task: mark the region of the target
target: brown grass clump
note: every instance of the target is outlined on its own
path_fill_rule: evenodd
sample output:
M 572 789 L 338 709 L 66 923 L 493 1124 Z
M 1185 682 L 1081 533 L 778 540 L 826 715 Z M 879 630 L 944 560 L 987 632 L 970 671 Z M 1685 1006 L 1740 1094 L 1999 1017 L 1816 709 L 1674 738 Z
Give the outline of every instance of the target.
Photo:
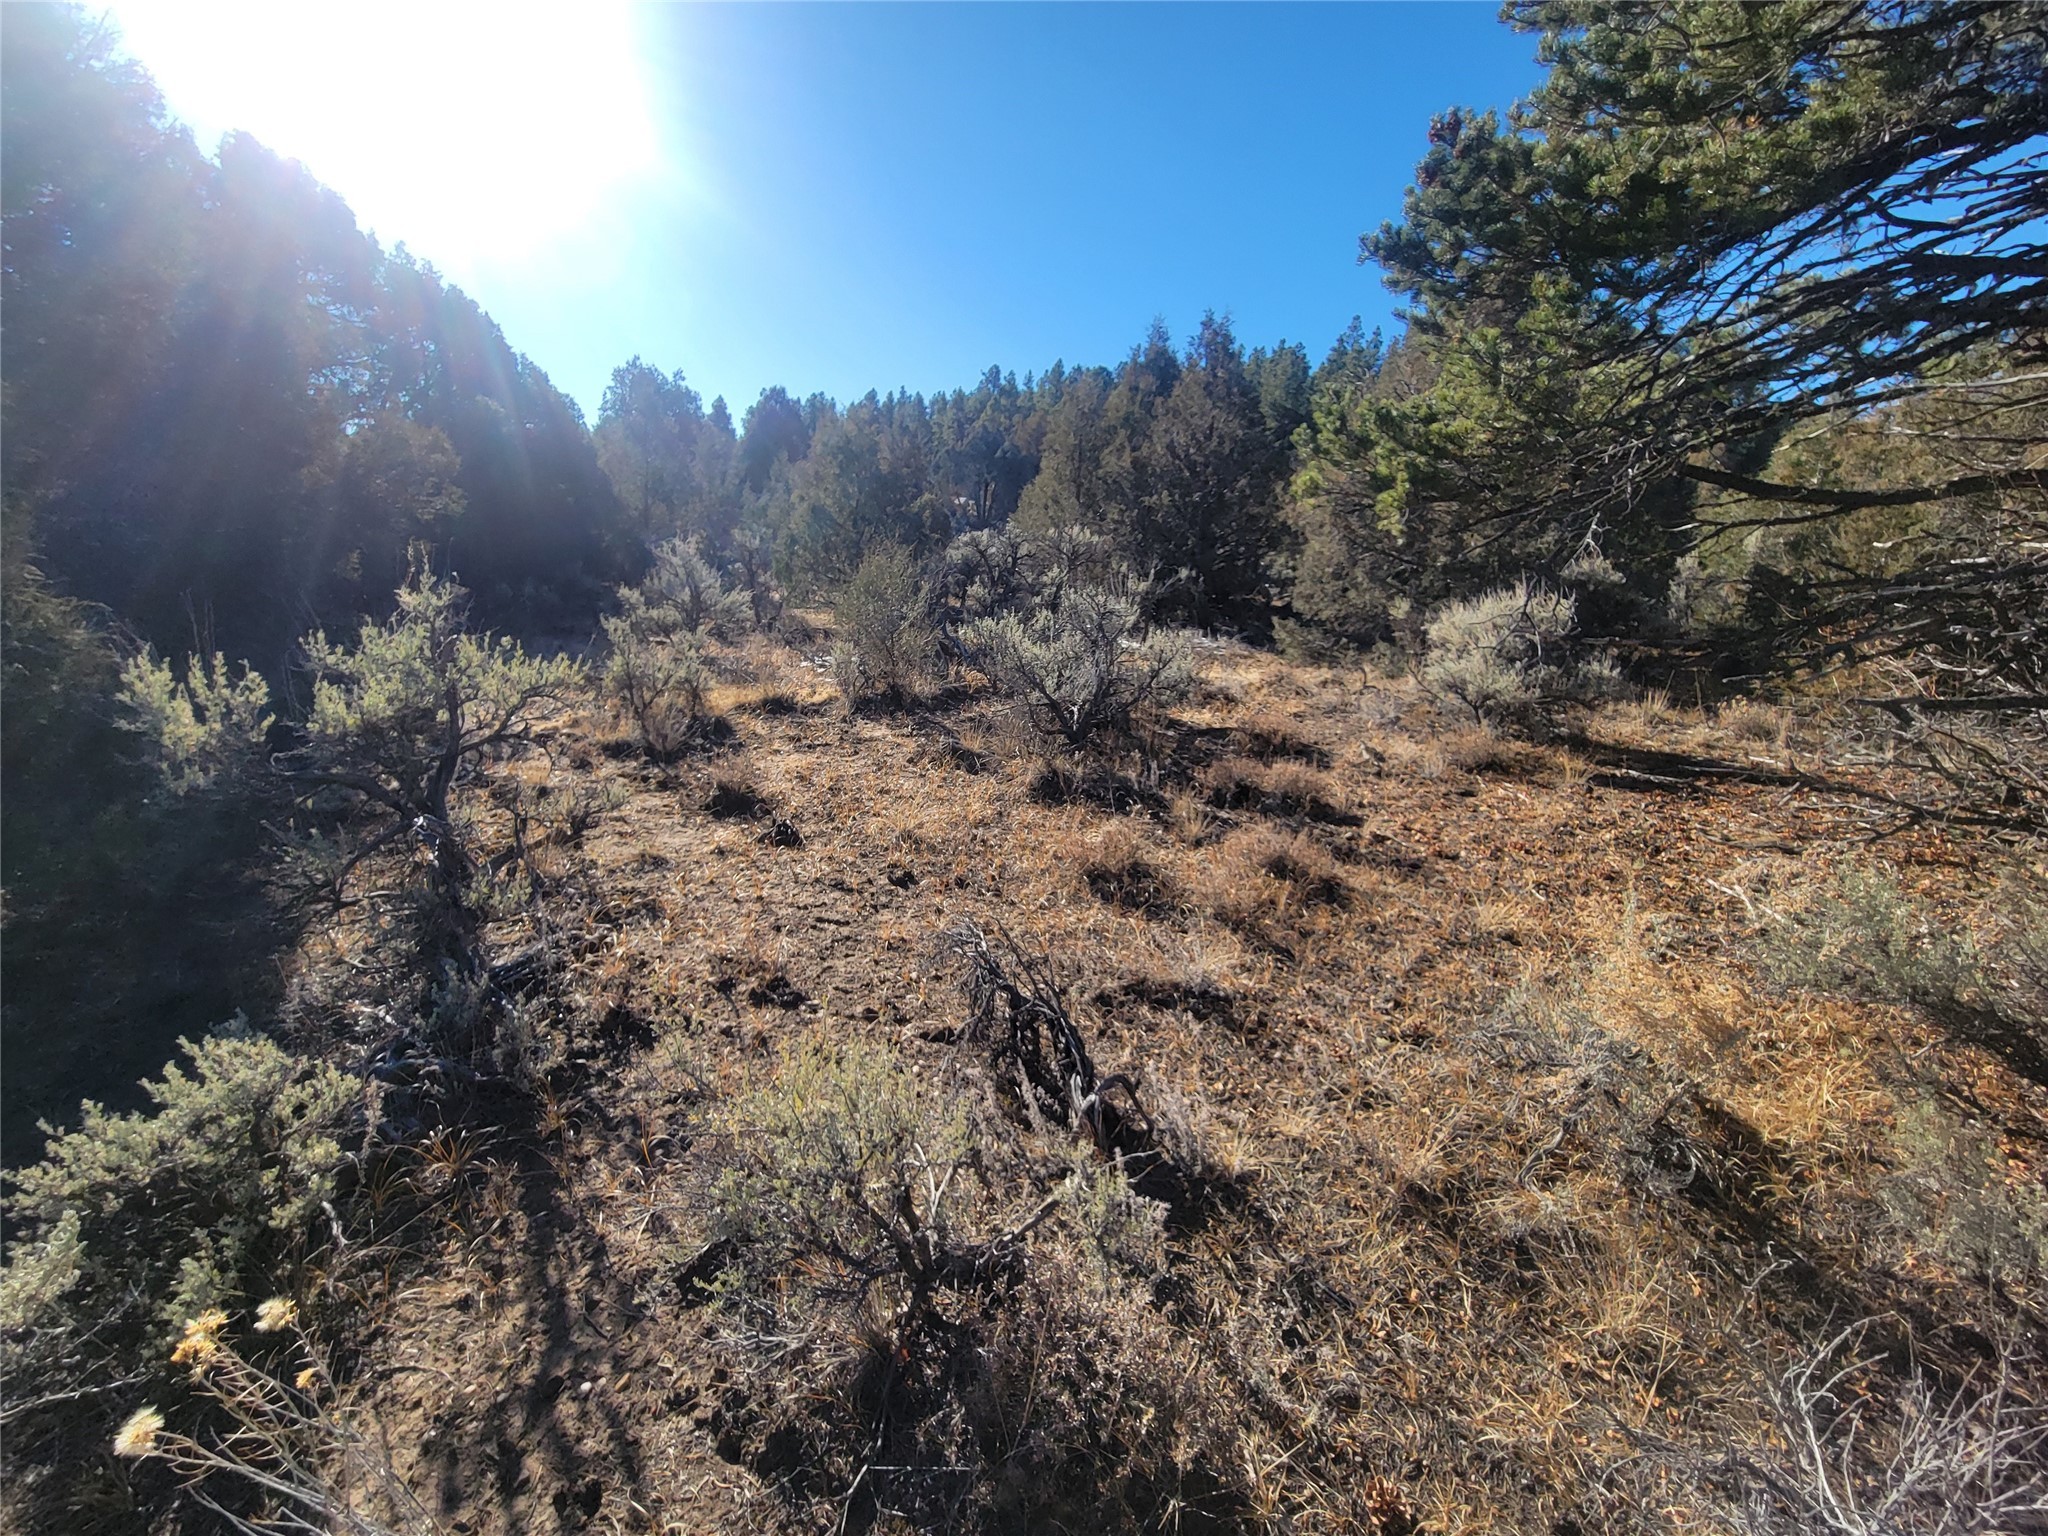
M 1534 759 L 1534 752 L 1526 744 L 1509 739 L 1482 725 L 1472 725 L 1445 732 L 1437 742 L 1447 765 L 1457 771 L 1470 774 L 1513 773 L 1526 769 Z
M 1166 823 L 1178 839 L 1192 846 L 1198 846 L 1208 841 L 1219 822 L 1204 797 L 1187 790 L 1176 790 L 1168 795 Z
M 1123 909 L 1143 913 L 1163 913 L 1177 904 L 1173 882 L 1146 852 L 1146 840 L 1121 822 L 1096 835 L 1093 846 L 1077 865 L 1081 880 L 1097 898 Z
M 704 811 L 718 820 L 753 819 L 769 815 L 773 810 L 772 802 L 762 794 L 754 782 L 744 775 L 725 773 L 716 777 L 704 802 Z
M 1765 744 L 1782 743 L 1790 724 L 1790 712 L 1784 707 L 1746 698 L 1724 706 L 1715 713 L 1714 724 L 1739 740 Z
M 1307 835 L 1254 827 L 1226 837 L 1206 871 L 1205 885 L 1207 908 L 1224 925 L 1276 953 L 1292 956 L 1303 939 L 1327 926 L 1327 913 L 1346 904 L 1349 892 L 1333 858 Z
M 1203 769 L 1197 782 L 1209 804 L 1217 809 L 1254 811 L 1267 815 L 1341 824 L 1355 823 L 1356 818 L 1338 803 L 1340 796 L 1329 773 L 1301 762 L 1284 759 L 1269 761 L 1234 756 L 1217 759 Z

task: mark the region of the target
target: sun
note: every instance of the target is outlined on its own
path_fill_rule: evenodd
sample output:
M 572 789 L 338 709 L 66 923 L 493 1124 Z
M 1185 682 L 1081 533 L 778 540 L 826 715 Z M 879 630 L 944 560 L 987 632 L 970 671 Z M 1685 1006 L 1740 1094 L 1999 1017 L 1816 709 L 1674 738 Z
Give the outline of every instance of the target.
M 387 247 L 400 242 L 456 278 L 556 261 L 595 242 L 632 199 L 660 181 L 665 168 L 632 14 L 624 5 L 363 4 L 340 8 L 267 3 L 125 4 L 110 8 L 130 53 L 154 75 L 172 112 L 192 126 L 201 148 L 211 153 L 227 130 L 246 130 L 339 192 Z

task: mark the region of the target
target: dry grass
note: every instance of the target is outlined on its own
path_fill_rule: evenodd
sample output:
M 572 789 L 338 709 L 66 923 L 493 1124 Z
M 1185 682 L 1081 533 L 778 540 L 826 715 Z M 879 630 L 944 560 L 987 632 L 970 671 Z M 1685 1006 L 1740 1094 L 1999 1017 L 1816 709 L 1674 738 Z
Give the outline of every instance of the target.
M 1098 898 L 1124 910 L 1141 913 L 1164 913 L 1177 904 L 1176 885 L 1161 869 L 1149 852 L 1149 840 L 1124 821 L 1077 838 L 1076 867 L 1086 888 Z
M 1238 754 L 1261 761 L 1295 759 L 1317 767 L 1327 765 L 1327 752 L 1304 734 L 1303 722 L 1294 714 L 1271 708 L 1252 711 L 1235 727 L 1232 737 L 1233 747 Z
M 1103 1527 L 1462 1533 L 1732 1531 L 1746 1515 L 1722 1471 L 1733 1455 L 1781 1466 L 1771 1386 L 1848 1316 L 1882 1316 L 1898 1356 L 1962 1378 L 1988 1347 L 2040 1375 L 2013 1345 L 2040 1281 L 1984 1286 L 1899 1229 L 1883 1194 L 1908 1106 L 1963 1093 L 2025 1178 L 2040 1178 L 2048 1089 L 1903 1010 L 1770 989 L 1746 957 L 1783 865 L 1855 848 L 1858 811 L 1823 795 L 1728 781 L 1682 792 L 1617 784 L 1576 754 L 1448 725 L 1417 690 L 1228 647 L 1206 655 L 1204 686 L 1140 759 L 1065 764 L 1058 794 L 988 700 L 930 706 L 925 715 L 840 718 L 801 655 L 752 640 L 717 685 L 738 742 L 653 780 L 570 750 L 564 775 L 617 777 L 628 797 L 564 855 L 566 971 L 537 1027 L 555 1113 L 503 1134 L 465 1224 L 419 1282 L 393 1291 L 363 1359 L 387 1419 L 417 1425 L 399 1469 L 482 1536 L 534 1529 L 799 1529 L 872 1519 L 875 1529 Z M 949 1295 L 915 1340 L 854 1309 L 799 1347 L 724 1291 L 708 1194 L 736 1152 L 719 1107 L 773 1079 L 780 1047 L 808 1030 L 875 1046 L 984 1128 L 978 1177 L 1027 1210 L 1087 1146 L 1006 1118 L 936 936 L 966 916 L 1052 966 L 1103 1076 L 1127 1074 L 1174 1163 L 1161 1267 L 1106 1278 L 1066 1215 L 1035 1228 L 1015 1291 Z M 1737 739 L 1778 750 L 1784 731 L 1650 703 L 1594 716 L 1588 734 L 1692 752 Z M 868 1495 L 852 1489 L 879 1387 L 916 1378 L 919 1429 Z M 1893 843 L 1890 857 L 1973 878 L 1938 835 Z M 1901 1378 L 1878 1377 L 1871 1402 L 1903 1402 Z M 763 841 L 766 819 L 788 820 L 801 842 Z M 715 815 L 728 790 L 763 809 Z
M 1755 700 L 1742 700 L 1722 707 L 1714 716 L 1714 724 L 1736 740 L 1782 748 L 1792 723 L 1790 710 Z

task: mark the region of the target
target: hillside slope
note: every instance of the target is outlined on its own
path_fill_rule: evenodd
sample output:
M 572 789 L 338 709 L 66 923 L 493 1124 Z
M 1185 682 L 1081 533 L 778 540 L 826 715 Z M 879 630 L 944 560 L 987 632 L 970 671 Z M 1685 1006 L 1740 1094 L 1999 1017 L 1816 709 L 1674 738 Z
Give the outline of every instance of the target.
M 2040 1517 L 2048 1089 L 2038 1030 L 2048 951 L 2024 905 L 1987 905 L 1994 851 L 1900 819 L 1880 790 L 1813 773 L 1814 712 L 1609 704 L 1541 746 L 1458 723 L 1413 682 L 1208 644 L 1194 695 L 1111 751 L 1047 757 L 972 673 L 919 700 L 848 711 L 823 659 L 759 636 L 715 649 L 714 725 L 676 762 L 652 764 L 597 704 L 557 712 L 534 753 L 493 763 L 463 803 L 489 861 L 493 1001 L 434 981 L 426 1018 L 493 1017 L 491 1061 L 396 1048 L 419 1001 L 395 865 L 307 935 L 286 970 L 285 1041 L 359 1071 L 322 1077 L 326 1104 L 356 1099 L 332 1201 L 281 1259 L 297 1311 L 250 1295 L 194 1322 L 152 1391 L 172 1421 L 252 1465 L 290 1444 L 391 1529 L 451 1532 L 777 1530 L 1224 1530 L 1506 1532 L 2021 1530 Z M 22 1528 L 214 1529 L 166 1462 L 73 1458 L 137 1405 L 117 1382 L 43 1399 L 5 1518 Z M 266 1427 L 256 1439 L 211 1441 L 223 1406 Z
M 1195 704 L 1155 727 L 1150 774 L 1062 770 L 1010 752 L 996 703 L 964 694 L 913 712 L 847 717 L 814 666 L 766 643 L 727 663 L 730 741 L 669 771 L 601 751 L 601 722 L 564 729 L 554 748 L 554 792 L 601 781 L 618 801 L 576 849 L 552 851 L 545 937 L 567 965 L 533 1023 L 549 1059 L 539 1106 L 523 1123 L 478 1108 L 443 1134 L 445 1243 L 429 1270 L 379 1297 L 363 1366 L 407 1474 L 460 1530 L 677 1529 L 873 1521 L 1521 1531 L 1718 1530 L 1798 1468 L 1770 1384 L 1853 1323 L 1876 1435 L 1917 1372 L 1942 1397 L 2008 1369 L 2026 1402 L 2040 1367 L 2014 1343 L 2038 1320 L 2039 1272 L 1983 1276 L 1898 1189 L 1991 1156 L 1980 1200 L 2038 1214 L 2048 1088 L 1919 1013 L 1765 985 L 1749 938 L 1786 891 L 1870 834 L 1862 804 L 1787 784 L 1789 716 L 1708 721 L 1654 706 L 1609 710 L 1574 748 L 1516 746 L 1445 721 L 1413 687 L 1218 649 Z M 1003 1103 L 942 935 L 968 921 L 1049 965 L 1104 1075 L 1127 1072 L 1173 1163 L 1134 1187 L 1166 1201 L 1163 1251 L 1087 1277 L 1092 1227 L 1073 1202 L 1025 1240 L 1048 1282 L 946 1293 L 918 1341 L 851 1299 L 757 1313 L 718 1235 L 719 1181 L 749 1129 L 730 1112 L 818 1034 L 896 1057 L 932 1112 L 970 1114 L 985 1202 L 1027 1208 L 1091 1155 L 1086 1136 Z M 1909 884 L 1954 897 L 1972 883 L 1973 854 L 1922 833 L 1884 845 Z M 1700 761 L 1741 764 L 1766 782 L 1679 776 Z

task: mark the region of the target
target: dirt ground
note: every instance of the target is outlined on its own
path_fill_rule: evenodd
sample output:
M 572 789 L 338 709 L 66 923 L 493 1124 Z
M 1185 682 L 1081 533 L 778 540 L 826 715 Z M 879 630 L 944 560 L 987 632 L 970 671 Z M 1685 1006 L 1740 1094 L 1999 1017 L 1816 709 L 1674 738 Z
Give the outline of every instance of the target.
M 1891 833 L 1866 801 L 1806 780 L 1801 728 L 1789 713 L 1716 718 L 1661 703 L 1611 707 L 1549 745 L 1508 742 L 1447 717 L 1412 685 L 1221 646 L 1204 653 L 1201 690 L 1121 760 L 1079 769 L 1024 750 L 996 699 L 962 688 L 909 708 L 848 713 L 816 666 L 764 641 L 732 659 L 713 699 L 730 737 L 665 769 L 643 763 L 599 714 L 560 724 L 547 757 L 501 769 L 562 795 L 607 785 L 616 802 L 575 846 L 544 849 L 545 915 L 507 918 L 494 937 L 506 955 L 545 939 L 567 968 L 528 1021 L 545 1074 L 536 1106 L 475 1105 L 428 1140 L 404 1172 L 446 1196 L 405 1205 L 410 1258 L 361 1283 L 373 1327 L 353 1368 L 399 1465 L 451 1532 L 698 1531 L 831 1525 L 832 1498 L 795 1494 L 774 1411 L 716 1338 L 701 1199 L 713 1112 L 810 1030 L 885 1043 L 936 1080 L 956 1057 L 966 1004 L 940 935 L 968 920 L 1050 961 L 1104 1071 L 1130 1073 L 1144 1103 L 1173 1106 L 1230 1197 L 1171 1227 L 1160 1313 L 1236 1396 L 1238 1452 L 1176 1510 L 1179 1525 L 1445 1532 L 1721 1531 L 1781 1443 L 1763 1406 L 1773 1374 L 1851 1320 L 1873 1318 L 1877 1352 L 1952 1385 L 1987 1376 L 2041 1313 L 2025 1276 L 1984 1285 L 1887 1220 L 1882 1196 L 1911 1107 L 1929 1100 L 1988 1136 L 2014 1188 L 2040 1189 L 2048 1138 L 2048 1088 L 1991 1049 L 1906 1011 L 1766 985 L 1752 941 L 1809 877 L 1842 859 L 1879 860 L 1909 887 L 1958 904 L 1983 880 L 1983 851 L 1928 829 Z

